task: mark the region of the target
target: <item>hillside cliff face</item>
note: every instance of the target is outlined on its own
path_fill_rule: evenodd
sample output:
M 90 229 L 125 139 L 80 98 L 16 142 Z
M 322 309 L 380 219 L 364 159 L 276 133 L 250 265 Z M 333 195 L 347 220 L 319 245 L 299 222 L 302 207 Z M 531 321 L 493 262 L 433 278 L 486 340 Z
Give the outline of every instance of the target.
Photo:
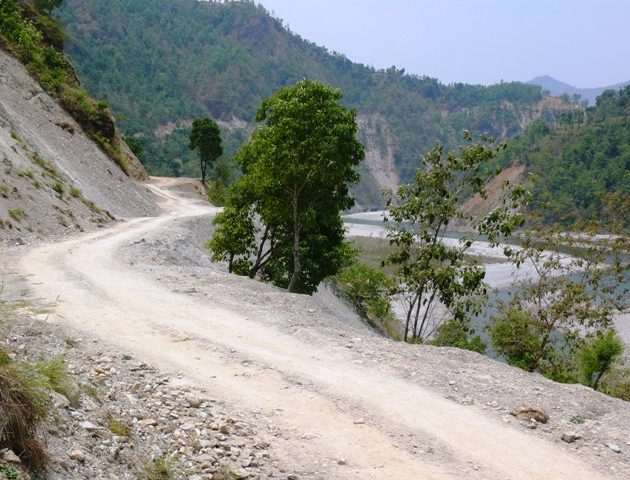
M 136 217 L 156 214 L 158 209 L 149 190 L 129 177 L 91 140 L 86 136 L 79 125 L 31 76 L 18 60 L 0 49 L 0 243 L 22 242 L 91 229 L 118 217 Z M 136 174 L 141 176 L 144 169 L 138 164 Z

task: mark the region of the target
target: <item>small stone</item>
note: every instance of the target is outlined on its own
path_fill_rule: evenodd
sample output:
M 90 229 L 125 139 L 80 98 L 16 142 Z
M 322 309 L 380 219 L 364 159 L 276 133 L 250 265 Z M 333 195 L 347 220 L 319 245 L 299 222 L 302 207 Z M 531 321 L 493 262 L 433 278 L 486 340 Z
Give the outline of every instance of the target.
M 347 465 L 347 461 L 343 458 L 339 458 L 341 459 L 338 459 L 337 464 L 340 465 Z
M 84 429 L 88 431 L 92 431 L 101 430 L 102 428 L 89 421 L 79 422 L 79 426 Z
M 147 426 L 157 426 L 158 424 L 158 423 L 155 419 L 151 418 L 147 418 L 138 421 L 139 424 Z
M 69 457 L 70 455 L 70 459 L 77 461 L 82 462 L 85 460 L 85 456 L 83 452 L 81 450 L 75 449 L 76 450 L 71 451 Z
M 621 453 L 621 449 L 617 444 L 611 443 L 606 443 L 605 446 L 609 448 L 611 450 L 616 453 Z
M 362 419 L 358 419 L 354 421 L 354 424 L 357 425 L 361 425 L 365 424 L 365 421 Z
M 533 418 L 536 422 L 546 424 L 549 420 L 549 416 L 544 409 L 540 407 L 523 404 L 510 411 L 510 414 L 522 420 L 531 421 Z
M 200 398 L 193 394 L 187 394 L 185 398 L 191 408 L 199 408 L 201 404 L 201 400 Z
M 10 464 L 14 464 L 18 465 L 22 463 L 19 457 L 11 450 L 5 450 L 1 457 L 3 461 Z
M 66 409 L 70 407 L 70 402 L 67 397 L 55 391 L 51 391 L 51 395 L 55 408 L 60 409 Z
M 561 440 L 567 443 L 572 443 L 582 438 L 582 437 L 583 436 L 578 433 L 572 431 L 568 432 L 562 433 Z
M 227 425 L 223 425 L 219 428 L 219 432 L 225 435 L 228 435 L 230 432 L 229 427 L 228 429 Z

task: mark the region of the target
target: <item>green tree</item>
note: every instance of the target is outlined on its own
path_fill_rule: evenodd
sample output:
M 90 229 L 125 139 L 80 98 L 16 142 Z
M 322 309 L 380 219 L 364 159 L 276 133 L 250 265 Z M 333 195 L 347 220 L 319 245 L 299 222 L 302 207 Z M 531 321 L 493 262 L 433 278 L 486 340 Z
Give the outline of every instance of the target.
M 506 357 L 509 363 L 531 371 L 538 371 L 551 378 L 562 381 L 576 381 L 575 353 L 590 337 L 603 335 L 612 328 L 614 314 L 628 307 L 627 289 L 622 286 L 627 279 L 629 265 L 627 253 L 630 249 L 629 238 L 621 234 L 628 206 L 620 199 L 608 196 L 606 209 L 610 213 L 604 223 L 610 229 L 606 235 L 599 235 L 604 221 L 575 227 L 573 231 L 537 226 L 523 233 L 521 246 L 508 252 L 512 262 L 522 270 L 521 279 L 510 293 L 510 299 L 499 308 L 503 313 L 491 322 L 490 331 L 495 350 Z M 587 354 L 591 349 L 582 354 L 584 360 Z
M 346 263 L 349 248 L 344 239 L 344 228 L 340 212 L 351 207 L 354 201 L 348 190 L 349 184 L 358 182 L 359 176 L 356 168 L 364 156 L 363 146 L 356 139 L 357 128 L 355 113 L 340 105 L 341 92 L 317 82 L 304 80 L 291 87 L 284 88 L 262 102 L 255 120 L 266 123 L 252 134 L 251 138 L 236 155 L 244 174 L 230 189 L 225 211 L 215 218 L 216 230 L 209 244 L 215 260 L 227 260 L 236 273 L 261 276 L 292 292 L 312 293 L 323 278 L 336 273 Z M 239 237 L 237 232 L 251 232 L 247 238 Z
M 46 13 L 50 16 L 53 10 L 58 8 L 62 5 L 64 0 L 33 0 L 37 8 Z
M 461 323 L 461 329 L 468 330 L 467 323 L 470 315 L 479 313 L 486 291 L 483 268 L 466 260 L 466 253 L 473 243 L 473 235 L 465 235 L 455 244 L 445 242 L 444 237 L 453 224 L 467 225 L 468 230 L 487 237 L 494 246 L 511 235 L 512 230 L 523 221 L 516 211 L 524 201 L 527 192 L 521 186 L 511 189 L 505 184 L 503 200 L 497 207 L 484 216 L 475 216 L 463 211 L 460 202 L 465 195 L 486 196 L 485 185 L 490 175 L 483 173 L 485 164 L 494 157 L 498 148 L 487 138 L 475 144 L 467 131 L 465 137 L 466 144 L 457 152 L 445 153 L 439 144 L 422 158 L 422 168 L 417 169 L 413 183 L 400 186 L 395 195 L 390 192 L 387 202 L 389 216 L 385 220 L 389 228 L 388 237 L 394 251 L 386 260 L 396 268 L 395 294 L 401 299 L 406 311 L 404 340 L 421 343 L 432 336 L 443 319 L 450 318 Z M 435 307 L 447 309 L 445 314 L 434 314 Z
M 208 170 L 223 153 L 220 130 L 215 121 L 209 118 L 199 119 L 193 121 L 190 137 L 189 149 L 197 152 L 199 157 L 202 183 L 205 185 Z

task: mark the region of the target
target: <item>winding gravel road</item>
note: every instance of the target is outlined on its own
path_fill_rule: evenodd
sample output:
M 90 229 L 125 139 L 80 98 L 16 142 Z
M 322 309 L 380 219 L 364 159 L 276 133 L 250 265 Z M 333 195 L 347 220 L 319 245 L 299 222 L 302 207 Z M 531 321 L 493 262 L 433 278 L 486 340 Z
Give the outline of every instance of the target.
M 57 303 L 50 320 L 81 330 L 155 365 L 167 372 L 182 372 L 186 380 L 240 409 L 269 411 L 269 419 L 281 432 L 271 449 L 280 463 L 292 466 L 318 465 L 318 469 L 304 469 L 304 478 L 391 479 L 607 479 L 580 459 L 578 455 L 489 415 L 452 401 L 435 392 L 381 371 L 355 363 L 345 349 L 300 339 L 212 301 L 173 291 L 148 274 L 136 271 L 120 259 L 119 248 L 169 226 L 174 220 L 217 212 L 216 208 L 166 189 L 177 180 L 153 178 L 151 187 L 160 197 L 164 213 L 158 217 L 132 219 L 104 230 L 60 243 L 34 248 L 21 259 L 21 268 L 38 296 Z M 406 438 L 431 438 L 438 447 L 431 453 L 402 447 Z

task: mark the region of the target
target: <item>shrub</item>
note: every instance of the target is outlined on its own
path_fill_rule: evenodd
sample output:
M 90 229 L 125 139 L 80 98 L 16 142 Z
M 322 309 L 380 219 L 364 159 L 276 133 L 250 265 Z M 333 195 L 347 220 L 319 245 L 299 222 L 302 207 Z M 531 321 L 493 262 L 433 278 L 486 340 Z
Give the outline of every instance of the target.
M 534 370 L 538 366 L 540 357 L 543 355 L 541 341 L 534 320 L 528 313 L 518 309 L 511 308 L 499 316 L 492 319 L 489 329 L 493 346 L 498 354 L 504 356 L 508 364 L 530 371 Z
M 581 346 L 576 355 L 576 363 L 583 379 L 583 383 L 597 390 L 602 378 L 611 368 L 624 351 L 624 343 L 614 330 L 609 330 L 606 332 L 602 333 L 587 341 Z
M 389 294 L 390 286 L 390 279 L 386 274 L 369 266 L 357 262 L 342 270 L 336 277 L 336 284 L 342 294 L 350 303 L 355 311 L 372 326 L 380 330 L 395 340 L 401 340 L 401 332 L 398 322 L 393 316 L 391 311 Z
M 81 197 L 81 192 L 80 188 L 76 187 L 72 187 L 70 193 L 72 197 L 77 198 Z
M 63 196 L 65 192 L 65 188 L 62 182 L 60 181 L 56 181 L 52 186 L 51 188 L 61 197 L 59 198 L 63 197 Z
M 469 328 L 455 320 L 450 320 L 440 324 L 437 329 L 434 337 L 431 343 L 437 346 L 449 346 L 474 351 L 482 354 L 486 354 L 487 346 L 479 336 L 471 336 L 471 332 Z

